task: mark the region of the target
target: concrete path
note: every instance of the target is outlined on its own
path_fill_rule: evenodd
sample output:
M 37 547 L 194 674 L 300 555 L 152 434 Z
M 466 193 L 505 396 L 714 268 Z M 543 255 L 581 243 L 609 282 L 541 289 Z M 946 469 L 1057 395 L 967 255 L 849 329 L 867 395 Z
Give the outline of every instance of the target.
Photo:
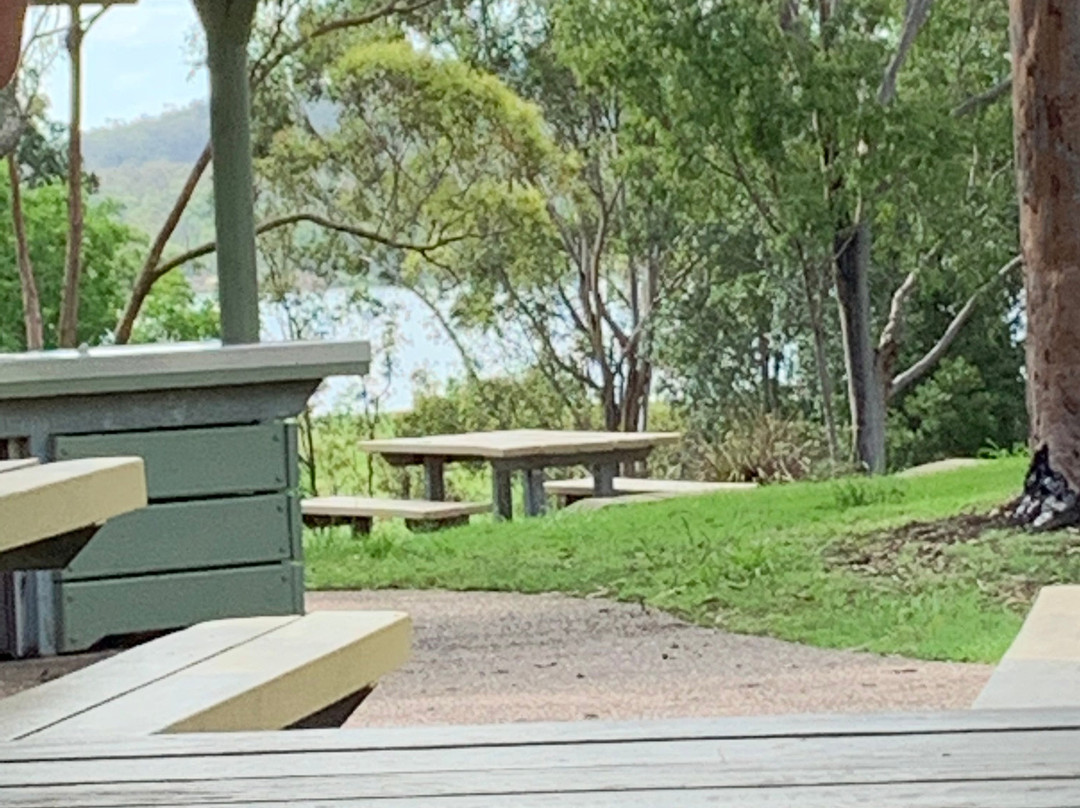
M 308 594 L 310 609 L 388 608 L 406 610 L 415 618 L 414 658 L 407 667 L 387 677 L 349 722 L 354 726 L 514 722 L 518 721 L 653 718 L 804 712 L 840 712 L 968 708 L 990 675 L 990 666 L 924 662 L 859 653 L 828 650 L 691 626 L 666 614 L 632 605 L 551 595 L 394 591 Z

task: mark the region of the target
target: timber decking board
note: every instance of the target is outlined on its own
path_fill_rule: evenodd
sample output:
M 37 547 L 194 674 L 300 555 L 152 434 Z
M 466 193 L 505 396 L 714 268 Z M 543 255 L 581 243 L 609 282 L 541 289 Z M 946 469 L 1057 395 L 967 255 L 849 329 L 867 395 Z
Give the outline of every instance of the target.
M 652 448 L 677 442 L 681 436 L 677 433 L 643 433 L 581 432 L 550 430 L 511 430 L 486 432 L 366 441 L 359 443 L 361 450 L 386 456 L 395 455 L 426 457 L 468 457 L 495 460 L 554 455 L 590 454 Z
M 138 457 L 109 457 L 70 462 L 37 465 L 0 474 L 0 552 L 25 547 L 36 542 L 100 524 L 111 518 L 147 505 L 147 494 L 143 463 Z
M 491 503 L 433 501 L 427 500 L 402 500 L 341 496 L 331 496 L 305 499 L 301 501 L 302 513 L 306 516 L 339 517 L 345 518 L 356 517 L 399 518 L 414 520 L 441 520 L 486 513 L 491 510 Z
M 882 808 L 1056 808 L 1080 804 L 1080 766 L 1074 753 L 1080 740 L 1080 710 L 981 712 L 895 716 L 782 717 L 605 724 L 528 725 L 479 728 L 421 728 L 147 738 L 47 748 L 27 743 L 0 746 L 0 796 L 5 807 L 249 804 L 334 807 L 391 799 L 393 805 L 480 808 L 510 805 L 569 808 L 631 806 L 718 806 L 839 808 L 869 805 Z
M 411 640 L 411 620 L 400 612 L 363 612 L 325 611 L 287 620 L 267 632 L 180 669 L 170 675 L 35 732 L 35 740 L 45 741 L 142 735 L 163 732 L 224 732 L 240 730 L 281 729 L 378 681 L 381 676 L 407 661 Z

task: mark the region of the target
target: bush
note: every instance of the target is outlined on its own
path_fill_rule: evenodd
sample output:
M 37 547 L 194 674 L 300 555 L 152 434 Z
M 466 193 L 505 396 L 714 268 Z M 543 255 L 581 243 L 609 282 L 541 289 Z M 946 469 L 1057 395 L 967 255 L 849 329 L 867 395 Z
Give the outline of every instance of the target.
M 688 435 L 687 443 L 694 460 L 686 471 L 690 478 L 713 481 L 740 481 L 766 483 L 786 482 L 835 473 L 840 470 L 831 462 L 822 426 L 800 417 L 785 418 L 774 414 L 762 413 L 733 420 L 718 441 L 710 441 L 700 436 Z

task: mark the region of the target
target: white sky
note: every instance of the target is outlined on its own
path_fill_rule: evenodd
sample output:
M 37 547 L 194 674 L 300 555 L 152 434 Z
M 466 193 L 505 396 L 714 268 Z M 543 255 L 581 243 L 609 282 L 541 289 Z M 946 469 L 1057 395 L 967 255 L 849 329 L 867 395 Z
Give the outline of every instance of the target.
M 113 121 L 126 121 L 144 115 L 156 115 L 167 108 L 181 106 L 208 95 L 207 80 L 203 71 L 192 73 L 189 40 L 200 28 L 191 0 L 142 0 L 136 5 L 118 5 L 110 8 L 94 26 L 84 44 L 84 128 L 96 128 Z M 66 120 L 69 94 L 66 58 L 57 58 L 44 84 L 44 89 L 51 101 L 53 119 Z M 92 14 L 97 8 L 90 6 L 83 13 Z M 60 12 L 66 21 L 67 10 Z

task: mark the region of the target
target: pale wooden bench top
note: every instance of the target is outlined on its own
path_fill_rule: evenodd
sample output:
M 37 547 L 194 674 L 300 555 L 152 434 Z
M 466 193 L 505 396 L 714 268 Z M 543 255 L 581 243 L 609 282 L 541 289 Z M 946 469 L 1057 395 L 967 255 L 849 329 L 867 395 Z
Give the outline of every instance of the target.
M 450 519 L 491 512 L 491 503 L 434 501 L 422 500 L 403 500 L 342 496 L 331 496 L 306 499 L 301 502 L 302 515 L 306 516 L 352 518 L 402 518 L 412 520 L 439 520 Z
M 208 732 L 281 729 L 334 704 L 376 682 L 383 675 L 404 663 L 410 651 L 411 621 L 405 613 L 328 611 L 299 616 L 240 618 L 203 623 L 147 643 L 63 677 L 0 701 L 0 741 L 53 742 L 180 732 Z
M 616 493 L 627 494 L 698 495 L 729 491 L 740 491 L 751 490 L 757 487 L 755 483 L 720 483 L 616 477 L 613 486 Z M 545 492 L 556 495 L 591 496 L 594 490 L 594 480 L 590 477 L 567 480 L 549 481 L 544 483 Z
M 25 458 L 19 459 L 0 460 L 0 473 L 25 469 L 39 464 L 38 458 Z
M 1007 709 L 1053 707 L 1080 707 L 1080 585 L 1047 586 L 1041 590 L 1019 633 L 974 703 L 976 709 Z
M 366 441 L 359 444 L 361 450 L 384 455 L 409 455 L 433 457 L 473 457 L 497 460 L 532 456 L 586 454 L 650 448 L 676 442 L 682 437 L 677 433 L 632 433 L 544 430 L 508 430 L 474 433 Z
M 143 507 L 148 503 L 143 460 L 139 458 L 92 458 L 23 467 L 0 474 L 0 554 L 41 541 L 98 525 L 113 517 Z

